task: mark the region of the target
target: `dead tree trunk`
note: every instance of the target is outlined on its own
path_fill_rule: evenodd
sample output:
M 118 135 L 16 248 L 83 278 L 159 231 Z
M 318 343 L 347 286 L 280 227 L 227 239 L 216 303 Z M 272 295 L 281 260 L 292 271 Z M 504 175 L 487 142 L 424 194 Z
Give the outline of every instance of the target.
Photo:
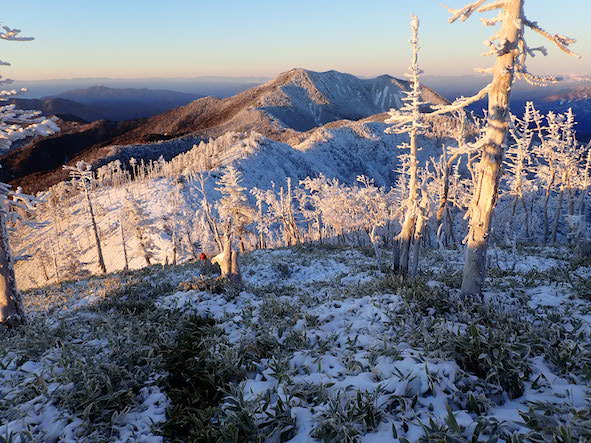
M 556 206 L 551 237 L 551 241 L 552 243 L 556 243 L 558 227 L 559 223 L 561 210 L 562 208 L 562 204 L 564 192 L 564 189 L 561 185 L 561 187 L 558 198 L 558 202 Z
M 16 286 L 16 281 L 10 248 L 6 223 L 6 214 L 2 211 L 0 214 L 0 323 L 10 327 L 17 326 L 26 322 L 26 319 L 22 297 Z
M 554 170 L 552 170 L 551 178 L 546 189 L 544 202 L 544 206 L 543 237 L 544 243 L 546 243 L 548 238 L 549 222 L 549 218 L 548 209 L 552 188 L 554 184 L 555 180 L 555 176 L 556 174 Z
M 127 249 L 126 240 L 124 231 L 122 218 L 121 217 L 119 218 L 120 236 L 122 245 L 124 260 L 124 266 L 123 270 L 126 271 L 129 269 L 129 263 Z
M 92 203 L 90 193 L 89 185 L 85 179 L 84 181 L 84 188 L 88 211 L 94 235 L 96 250 L 97 248 L 98 266 L 102 273 L 106 273 L 107 271 L 104 260 L 99 234 Z
M 519 46 L 523 30 L 522 18 L 524 0 L 511 0 L 504 4 L 505 14 L 499 40 L 503 46 L 502 52 L 498 54 L 493 73 L 493 77 L 488 94 L 488 117 L 486 133 L 482 142 L 481 155 L 477 171 L 477 180 L 470 209 L 470 220 L 465 263 L 461 290 L 463 294 L 480 294 L 486 277 L 486 260 L 487 244 L 493 211 L 498 197 L 498 188 L 503 162 L 503 146 L 508 129 L 509 105 L 512 83 L 513 85 L 516 58 L 519 54 Z
M 239 252 L 234 250 L 232 246 L 232 235 L 228 234 L 224 236 L 223 251 L 212 259 L 212 263 L 218 264 L 220 268 L 221 276 L 227 278 L 232 282 L 238 285 L 242 285 L 242 279 L 239 267 Z

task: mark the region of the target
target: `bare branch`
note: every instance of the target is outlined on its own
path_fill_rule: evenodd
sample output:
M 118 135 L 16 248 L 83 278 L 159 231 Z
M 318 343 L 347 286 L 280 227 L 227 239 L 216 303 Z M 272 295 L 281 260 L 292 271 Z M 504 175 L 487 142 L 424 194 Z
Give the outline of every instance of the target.
M 554 84 L 558 82 L 559 78 L 555 76 L 540 76 L 532 74 L 528 72 L 526 66 L 519 66 L 516 70 L 515 74 L 516 74 L 517 78 L 524 79 L 528 83 L 534 86 L 546 86 L 549 84 Z
M 487 5 L 485 5 L 479 8 L 478 11 L 480 13 L 492 11 L 496 9 L 503 9 L 506 5 L 506 1 L 504 0 L 498 0 L 494 2 Z
M 12 29 L 6 26 L 1 26 L 4 30 L 4 32 L 0 32 L 0 39 L 15 41 L 30 41 L 34 39 L 31 37 L 19 37 L 18 35 L 21 31 L 18 29 Z
M 485 97 L 488 93 L 492 85 L 488 84 L 476 94 L 470 97 L 460 97 L 450 104 L 446 105 L 438 106 L 436 110 L 427 115 L 439 115 L 454 112 L 465 108 L 471 104 L 477 102 Z
M 531 29 L 544 37 L 556 45 L 562 51 L 569 55 L 578 58 L 582 57 L 571 50 L 567 47 L 576 42 L 576 40 L 568 37 L 557 34 L 552 35 L 548 32 L 540 27 L 537 22 L 533 22 L 527 19 L 524 19 L 524 24 Z
M 465 21 L 484 4 L 487 0 L 478 0 L 473 3 L 467 5 L 460 9 L 455 9 L 442 5 L 442 6 L 446 8 L 451 15 L 453 16 L 448 19 L 449 23 L 453 23 L 459 19 Z

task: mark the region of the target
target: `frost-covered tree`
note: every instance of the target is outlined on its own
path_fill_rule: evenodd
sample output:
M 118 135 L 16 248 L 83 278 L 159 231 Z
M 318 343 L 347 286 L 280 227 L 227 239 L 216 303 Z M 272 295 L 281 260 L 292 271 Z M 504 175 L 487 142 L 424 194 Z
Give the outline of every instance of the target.
M 286 187 L 280 187 L 278 191 L 274 182 L 271 189 L 262 191 L 257 188 L 253 188 L 252 192 L 258 200 L 264 201 L 267 206 L 269 219 L 270 223 L 279 223 L 284 246 L 292 246 L 302 243 L 303 239 L 296 218 L 296 213 L 294 206 L 297 199 L 292 186 L 291 178 L 288 177 L 286 181 Z
M 257 234 L 257 248 L 264 249 L 267 247 L 267 243 L 273 221 L 273 217 L 266 208 L 265 197 L 266 192 L 256 188 L 250 190 L 256 201 L 256 213 L 254 219 L 255 227 Z
M 532 191 L 531 186 L 531 182 L 528 176 L 528 168 L 531 164 L 532 150 L 532 145 L 534 138 L 534 123 L 536 116 L 536 111 L 532 102 L 527 102 L 524 114 L 522 120 L 511 114 L 512 123 L 509 130 L 512 143 L 510 143 L 506 151 L 505 160 L 505 170 L 507 171 L 508 193 L 512 199 L 511 208 L 511 221 L 515 221 L 517 214 L 518 205 L 522 206 L 524 217 L 524 225 L 526 237 L 530 237 L 530 230 L 529 209 L 526 200 L 526 194 Z M 512 230 L 516 233 L 518 229 L 513 222 Z
M 378 265 L 382 270 L 381 249 L 383 242 L 381 231 L 388 222 L 393 219 L 394 195 L 375 185 L 374 181 L 364 176 L 357 177 L 357 181 L 362 186 L 348 186 L 341 183 L 336 179 L 329 179 L 322 175 L 315 178 L 307 178 L 301 182 L 313 198 L 314 204 L 324 225 L 331 229 L 338 238 L 344 238 L 349 233 L 359 234 L 366 233 L 378 261 Z
M 357 202 L 361 210 L 365 215 L 361 218 L 367 222 L 364 228 L 368 233 L 378 264 L 380 271 L 383 270 L 381 250 L 383 243 L 382 237 L 379 234 L 379 229 L 384 227 L 390 217 L 390 207 L 391 202 L 384 189 L 380 189 L 375 185 L 374 181 L 365 176 L 358 176 L 357 181 L 363 185 L 355 190 L 356 198 L 352 201 Z M 415 267 L 413 272 L 417 270 Z
M 191 180 L 195 182 L 195 188 L 201 196 L 200 207 L 198 211 L 202 217 L 210 232 L 213 237 L 218 248 L 218 252 L 221 253 L 224 248 L 222 237 L 218 223 L 214 213 L 209 194 L 207 190 L 206 184 L 209 177 L 209 172 L 203 171 L 193 175 Z
M 218 181 L 216 190 L 223 194 L 217 205 L 217 210 L 223 226 L 223 249 L 221 253 L 212 259 L 212 262 L 217 263 L 220 267 L 222 275 L 228 278 L 235 283 L 241 284 L 241 276 L 239 266 L 239 252 L 234 244 L 238 242 L 240 251 L 244 250 L 243 242 L 246 228 L 255 218 L 255 212 L 248 203 L 248 199 L 245 188 L 241 185 L 241 176 L 238 170 L 232 166 L 228 166 L 225 170 L 222 176 Z
M 561 219 L 562 209 L 565 193 L 567 198 L 567 212 L 571 217 L 575 212 L 575 193 L 586 183 L 586 169 L 580 168 L 587 154 L 584 147 L 580 145 L 576 138 L 574 127 L 575 123 L 574 114 L 570 110 L 563 114 L 549 113 L 544 117 L 536 113 L 536 129 L 539 146 L 537 150 L 539 164 L 536 170 L 536 178 L 545 191 L 543 214 L 543 241 L 547 241 L 549 237 L 552 242 L 556 241 Z M 554 219 L 550 231 L 550 217 L 549 217 L 551 198 L 556 192 L 557 194 L 554 211 Z
M 130 227 L 134 235 L 139 247 L 139 251 L 147 266 L 151 265 L 157 248 L 152 239 L 151 232 L 152 231 L 147 213 L 138 200 L 129 192 L 127 192 L 125 200 L 123 213 L 126 221 Z
M 586 200 L 589 188 L 591 185 L 590 179 L 591 167 L 591 142 L 582 150 L 587 152 L 584 171 L 580 183 L 580 196 L 579 211 L 579 215 L 584 216 L 586 207 Z
M 27 223 L 27 220 L 23 217 L 23 213 L 35 211 L 37 204 L 43 201 L 43 197 L 33 197 L 22 193 L 22 189 L 11 190 L 9 185 L 0 182 L 0 323 L 10 326 L 15 326 L 25 322 L 25 312 L 22 297 L 17 288 L 14 267 L 15 258 L 12 253 L 9 240 L 10 225 L 19 222 Z
M 418 43 L 419 19 L 413 15 L 411 22 L 412 37 L 410 41 L 412 49 L 412 62 L 407 75 L 410 79 L 411 87 L 404 98 L 405 104 L 400 110 L 390 110 L 390 118 L 385 122 L 393 125 L 387 129 L 387 132 L 399 134 L 405 133 L 409 134 L 409 143 L 404 143 L 398 147 L 409 152 L 399 156 L 401 163 L 400 172 L 407 176 L 407 192 L 406 197 L 402 204 L 403 210 L 402 229 L 397 239 L 399 244 L 399 258 L 398 269 L 401 274 L 405 275 L 409 274 L 409 265 L 411 253 L 411 249 L 415 249 L 418 255 L 418 243 L 421 238 L 424 221 L 427 217 L 428 205 L 422 205 L 421 201 L 426 202 L 422 195 L 424 191 L 421 187 L 420 175 L 422 173 L 418 158 L 418 137 L 428 127 L 424 122 L 420 107 L 425 104 L 421 99 L 421 91 L 420 78 L 422 71 L 418 64 L 419 41 Z
M 25 323 L 25 315 L 22 298 L 17 288 L 14 270 L 14 262 L 9 243 L 9 222 L 19 216 L 13 209 L 31 210 L 39 201 L 33 197 L 23 194 L 20 190 L 12 191 L 9 185 L 0 182 L 0 323 L 11 326 Z M 8 150 L 14 142 L 31 136 L 51 134 L 60 130 L 53 120 L 44 117 L 36 111 L 17 110 L 14 105 L 3 104 L 7 98 L 17 94 L 16 90 L 1 90 L 5 85 L 10 84 L 12 80 L 0 78 L 0 150 Z M 0 31 L 0 39 L 10 41 L 29 41 L 33 38 L 20 36 L 20 30 L 2 26 L 3 31 Z M 10 64 L 0 60 L 0 66 L 6 66 Z
M 87 211 L 90 221 L 94 237 L 97 254 L 98 266 L 102 273 L 106 273 L 107 271 L 103 255 L 102 247 L 94 210 L 93 203 L 91 196 L 91 187 L 94 180 L 95 180 L 91 165 L 89 163 L 82 161 L 78 161 L 75 166 L 69 166 L 65 165 L 64 168 L 69 171 L 72 181 L 77 187 L 83 191 L 84 198 L 86 203 Z
M 475 184 L 472 202 L 469 208 L 469 232 L 467 238 L 467 247 L 462 286 L 462 294 L 480 294 L 486 275 L 486 253 L 493 212 L 498 196 L 499 182 L 502 170 L 504 147 L 509 125 L 509 106 L 512 87 L 515 77 L 522 78 L 532 84 L 541 85 L 556 81 L 555 77 L 539 77 L 528 72 L 526 62 L 528 57 L 534 56 L 538 53 L 546 54 L 546 48 L 529 47 L 524 37 L 525 28 L 529 28 L 549 40 L 565 53 L 577 56 L 568 48 L 575 40 L 557 34 L 553 35 L 542 29 L 537 23 L 526 18 L 524 11 L 524 0 L 478 0 L 458 9 L 448 9 L 452 15 L 449 21 L 453 23 L 459 19 L 466 21 L 476 12 L 498 11 L 498 15 L 491 19 L 482 20 L 486 26 L 500 25 L 500 29 L 486 42 L 490 49 L 487 54 L 495 57 L 496 61 L 493 67 L 482 71 L 492 73 L 492 81 L 471 98 L 461 98 L 448 106 L 444 106 L 435 112 L 440 113 L 452 111 L 476 102 L 484 98 L 488 98 L 488 107 L 486 131 L 484 137 L 479 140 L 480 158 L 475 170 Z
M 0 75 L 0 150 L 6 150 L 10 148 L 14 142 L 33 136 L 46 136 L 58 131 L 58 127 L 53 119 L 42 116 L 39 111 L 23 110 L 16 109 L 16 106 L 7 103 L 7 99 L 22 92 L 26 92 L 26 89 L 16 90 L 3 90 L 5 86 L 10 84 L 14 81 L 10 79 L 3 79 Z M 33 38 L 19 36 L 20 30 L 2 26 L 3 31 L 0 30 L 0 40 L 17 41 L 29 41 Z M 10 63 L 0 60 L 0 66 L 10 66 Z

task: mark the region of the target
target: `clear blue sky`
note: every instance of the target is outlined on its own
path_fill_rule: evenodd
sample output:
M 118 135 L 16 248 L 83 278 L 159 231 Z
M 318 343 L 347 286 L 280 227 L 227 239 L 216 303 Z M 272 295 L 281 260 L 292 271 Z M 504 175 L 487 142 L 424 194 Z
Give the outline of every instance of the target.
M 422 65 L 427 74 L 473 74 L 472 67 L 489 66 L 490 60 L 479 56 L 486 49 L 482 44 L 493 30 L 480 25 L 477 15 L 465 23 L 447 24 L 448 12 L 436 0 L 167 0 L 29 0 L 14 2 L 2 10 L 0 21 L 36 38 L 34 42 L 22 43 L 0 41 L 0 58 L 14 65 L 1 71 L 4 76 L 22 80 L 86 77 L 144 78 L 149 77 L 191 77 L 207 75 L 240 76 L 273 76 L 294 67 L 322 70 L 334 69 L 359 75 L 402 74 L 408 64 L 409 14 L 414 11 L 421 19 Z M 591 73 L 591 2 L 587 0 L 526 0 L 526 11 L 529 19 L 537 21 L 552 33 L 562 33 L 578 39 L 576 49 L 584 58 L 580 62 L 549 46 L 550 56 L 543 59 L 539 55 L 530 65 L 530 71 L 538 73 Z M 469 0 L 446 0 L 453 8 L 462 5 Z M 542 39 L 530 33 L 531 46 L 538 46 Z

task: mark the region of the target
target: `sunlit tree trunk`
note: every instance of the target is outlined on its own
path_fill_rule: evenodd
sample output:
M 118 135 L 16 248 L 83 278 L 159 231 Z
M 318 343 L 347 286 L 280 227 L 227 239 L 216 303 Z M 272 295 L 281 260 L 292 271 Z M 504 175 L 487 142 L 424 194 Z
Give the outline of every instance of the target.
M 6 223 L 6 215 L 4 211 L 0 211 L 0 323 L 9 326 L 15 326 L 25 323 L 26 319 L 25 314 L 22 297 L 16 286 L 16 282 Z
M 498 56 L 494 68 L 493 77 L 488 94 L 488 117 L 486 133 L 482 143 L 481 156 L 477 169 L 477 180 L 470 209 L 470 220 L 465 263 L 461 290 L 463 294 L 480 294 L 486 277 L 486 261 L 487 245 L 493 212 L 498 196 L 499 181 L 502 170 L 504 144 L 508 128 L 509 104 L 514 75 L 516 57 L 519 53 L 518 47 L 523 31 L 522 21 L 524 0 L 509 0 L 504 4 L 505 14 L 499 40 L 504 44 L 504 54 Z

